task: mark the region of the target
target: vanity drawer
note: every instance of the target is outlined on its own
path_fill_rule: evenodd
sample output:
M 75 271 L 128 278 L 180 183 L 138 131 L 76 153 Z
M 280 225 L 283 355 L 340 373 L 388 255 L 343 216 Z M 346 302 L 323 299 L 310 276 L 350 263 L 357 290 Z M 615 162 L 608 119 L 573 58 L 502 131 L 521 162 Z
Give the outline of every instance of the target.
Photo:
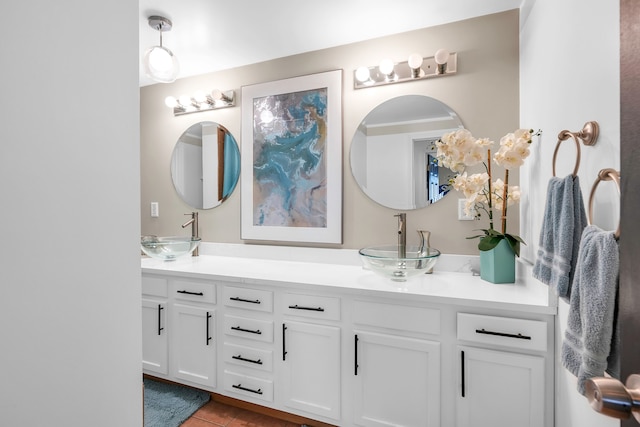
M 258 349 L 251 347 L 224 342 L 224 347 L 223 356 L 225 362 L 231 364 L 269 372 L 273 372 L 273 351 L 265 349 Z
M 143 276 L 141 286 L 142 284 L 142 294 L 151 296 L 166 297 L 168 296 L 168 285 L 167 280 L 163 278 L 155 277 Z
M 181 279 L 172 281 L 170 286 L 171 294 L 175 299 L 198 302 L 208 303 L 212 304 L 216 302 L 216 288 L 215 284 L 208 282 L 196 281 Z
M 353 318 L 354 323 L 361 325 L 366 325 L 403 331 L 415 332 L 427 334 L 438 335 L 441 333 L 441 315 L 440 310 L 436 309 L 389 304 L 360 301 L 354 301 Z
M 457 313 L 457 339 L 461 340 L 491 345 L 497 345 L 528 350 L 543 351 L 547 351 L 547 323 L 542 321 L 480 315 L 464 313 Z
M 273 309 L 273 293 L 270 291 L 236 287 L 230 286 L 225 286 L 223 289 L 223 299 L 226 306 L 272 313 Z
M 273 381 L 240 374 L 229 371 L 224 371 L 224 387 L 226 391 L 237 394 L 263 400 L 269 402 L 273 402 Z
M 286 293 L 283 299 L 283 310 L 285 314 L 319 319 L 334 320 L 340 320 L 340 298 L 298 294 Z
M 225 334 L 263 342 L 273 342 L 273 322 L 269 321 L 246 318 L 237 316 L 225 315 L 224 323 L 225 327 Z

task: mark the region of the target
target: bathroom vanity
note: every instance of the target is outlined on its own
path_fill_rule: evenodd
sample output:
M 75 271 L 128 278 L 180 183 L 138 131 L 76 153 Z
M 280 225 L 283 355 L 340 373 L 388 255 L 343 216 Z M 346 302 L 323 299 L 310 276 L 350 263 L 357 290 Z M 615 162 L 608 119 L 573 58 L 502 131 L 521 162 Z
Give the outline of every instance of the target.
M 338 426 L 552 426 L 554 411 L 554 320 L 556 311 L 543 284 L 523 280 L 511 285 L 494 285 L 472 275 L 464 257 L 443 255 L 433 273 L 403 282 L 394 282 L 362 269 L 356 251 L 345 250 L 202 244 L 199 257 L 186 257 L 170 262 L 142 258 L 143 363 L 144 373 Z

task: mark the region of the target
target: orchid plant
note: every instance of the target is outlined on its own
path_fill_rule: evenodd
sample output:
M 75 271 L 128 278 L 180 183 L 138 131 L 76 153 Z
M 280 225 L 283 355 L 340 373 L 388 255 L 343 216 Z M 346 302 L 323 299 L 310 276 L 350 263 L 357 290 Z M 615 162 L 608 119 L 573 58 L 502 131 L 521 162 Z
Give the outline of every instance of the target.
M 438 163 L 458 174 L 450 181 L 454 189 L 463 193 L 466 199 L 465 206 L 465 213 L 480 218 L 483 212 L 488 216 L 489 228 L 479 230 L 484 233 L 469 238 L 481 238 L 478 247 L 480 251 L 487 251 L 492 249 L 505 239 L 515 254 L 519 256 L 521 243 L 526 244 L 519 236 L 507 233 L 507 207 L 520 201 L 520 187 L 509 185 L 509 171 L 521 166 L 530 153 L 529 147 L 533 136 L 539 135 L 532 130 L 520 129 L 501 137 L 499 150 L 491 157 L 491 148 L 495 142 L 485 138 L 476 139 L 466 128 L 445 134 L 436 142 Z M 504 180 L 499 178 L 493 181 L 492 172 L 492 162 L 504 168 Z M 484 165 L 484 172 L 468 175 L 466 168 L 480 164 Z M 501 231 L 494 230 L 494 210 L 501 214 Z

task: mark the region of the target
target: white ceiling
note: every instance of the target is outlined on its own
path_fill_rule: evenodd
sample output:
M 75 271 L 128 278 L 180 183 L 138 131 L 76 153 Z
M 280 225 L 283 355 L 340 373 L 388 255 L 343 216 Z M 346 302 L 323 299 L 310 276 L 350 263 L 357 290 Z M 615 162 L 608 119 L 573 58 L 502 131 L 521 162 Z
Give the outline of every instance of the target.
M 148 47 L 159 44 L 159 33 L 148 25 L 147 16 L 156 15 L 164 16 L 173 22 L 172 30 L 163 34 L 163 45 L 173 51 L 180 63 L 180 78 L 226 69 L 292 55 L 461 20 L 520 7 L 525 0 L 327 0 L 319 1 L 287 0 L 139 0 L 140 59 Z M 140 72 L 140 87 L 155 83 Z

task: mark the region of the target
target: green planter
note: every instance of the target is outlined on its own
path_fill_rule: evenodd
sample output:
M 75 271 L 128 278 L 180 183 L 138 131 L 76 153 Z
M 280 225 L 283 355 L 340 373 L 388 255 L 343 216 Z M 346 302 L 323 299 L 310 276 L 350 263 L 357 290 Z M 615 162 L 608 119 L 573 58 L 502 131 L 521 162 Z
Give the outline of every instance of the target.
M 482 279 L 489 282 L 501 284 L 504 283 L 515 283 L 515 254 L 509 245 L 506 239 L 502 239 L 496 247 L 488 251 L 480 251 L 480 274 Z

